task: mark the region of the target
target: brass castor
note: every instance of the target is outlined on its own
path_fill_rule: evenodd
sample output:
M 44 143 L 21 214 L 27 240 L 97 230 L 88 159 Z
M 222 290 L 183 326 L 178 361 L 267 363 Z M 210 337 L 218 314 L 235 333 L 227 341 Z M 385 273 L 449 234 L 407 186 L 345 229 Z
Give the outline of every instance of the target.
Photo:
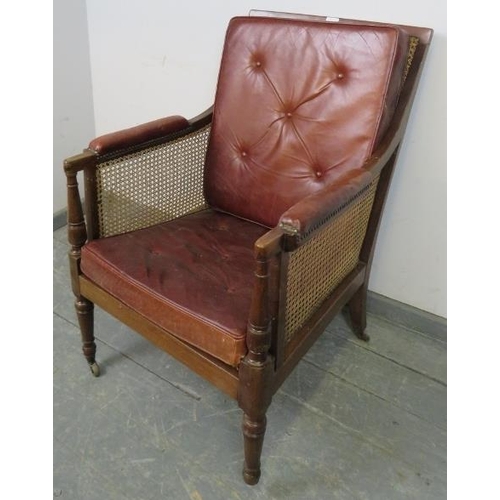
M 94 377 L 99 377 L 100 373 L 100 369 L 99 365 L 95 362 L 90 364 L 89 363 L 90 370 Z
M 256 471 L 248 471 L 244 470 L 243 473 L 243 478 L 246 484 L 251 485 L 256 485 L 259 481 L 261 473 L 260 470 Z
M 366 333 L 364 331 L 363 333 L 359 335 L 357 333 L 357 337 L 362 340 L 366 342 L 368 342 L 370 340 L 370 336 Z

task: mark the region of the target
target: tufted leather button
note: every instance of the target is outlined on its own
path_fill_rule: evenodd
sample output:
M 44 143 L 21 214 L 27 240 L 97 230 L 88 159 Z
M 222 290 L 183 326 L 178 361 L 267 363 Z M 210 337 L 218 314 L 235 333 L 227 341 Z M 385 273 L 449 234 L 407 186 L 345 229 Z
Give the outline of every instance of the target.
M 322 178 L 322 172 L 318 170 L 318 171 L 315 172 L 316 177 L 320 178 L 321 176 Z
M 292 117 L 292 113 L 291 112 L 287 112 L 286 115 L 288 118 Z
M 341 80 L 342 79 L 344 78 L 344 74 L 342 73 L 338 73 L 337 75 L 337 79 Z
M 246 157 L 247 156 L 247 152 L 246 151 L 242 151 L 241 154 L 242 157 Z
M 261 67 L 262 64 L 261 61 L 256 61 L 255 64 L 256 67 Z

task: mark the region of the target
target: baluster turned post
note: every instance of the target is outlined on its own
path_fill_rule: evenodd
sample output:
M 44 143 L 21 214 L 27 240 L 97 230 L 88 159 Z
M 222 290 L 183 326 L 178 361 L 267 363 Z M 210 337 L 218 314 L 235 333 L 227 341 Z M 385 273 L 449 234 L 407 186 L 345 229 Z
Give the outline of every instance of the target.
M 64 168 L 67 180 L 67 190 L 68 212 L 67 218 L 68 226 L 68 240 L 70 244 L 69 261 L 72 289 L 75 296 L 75 307 L 81 332 L 83 353 L 94 376 L 99 376 L 99 367 L 95 361 L 96 347 L 94 335 L 94 319 L 93 314 L 94 304 L 81 295 L 79 284 L 81 249 L 87 239 L 87 234 L 82 204 L 79 192 L 77 174 L 95 156 L 84 153 L 65 160 Z
M 243 474 L 244 479 L 247 484 L 256 484 L 260 477 L 260 459 L 266 427 L 266 412 L 272 397 L 272 380 L 274 369 L 274 358 L 269 353 L 271 342 L 271 333 L 270 329 L 271 321 L 269 306 L 269 256 L 261 254 L 257 254 L 253 297 L 247 332 L 247 341 L 248 353 L 241 363 L 239 370 L 239 384 L 238 402 L 244 412 L 242 425 L 244 440 L 245 460 Z

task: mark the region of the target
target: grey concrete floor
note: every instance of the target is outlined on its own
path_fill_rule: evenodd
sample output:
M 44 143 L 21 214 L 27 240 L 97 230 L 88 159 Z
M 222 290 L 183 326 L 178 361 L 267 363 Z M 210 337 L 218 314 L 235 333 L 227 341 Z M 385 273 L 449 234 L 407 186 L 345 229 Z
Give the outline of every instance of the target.
M 54 497 L 73 500 L 208 499 L 350 499 L 446 499 L 446 344 L 444 339 L 388 322 L 382 318 L 370 316 L 368 322 L 371 341 L 367 344 L 355 339 L 341 315 L 335 319 L 275 396 L 268 413 L 268 426 L 262 457 L 262 476 L 259 484 L 250 488 L 241 479 L 242 456 L 241 415 L 235 402 L 96 307 L 96 340 L 102 373 L 100 378 L 93 378 L 82 355 L 69 280 L 67 261 L 66 228 L 54 231 L 54 404 L 53 431 Z

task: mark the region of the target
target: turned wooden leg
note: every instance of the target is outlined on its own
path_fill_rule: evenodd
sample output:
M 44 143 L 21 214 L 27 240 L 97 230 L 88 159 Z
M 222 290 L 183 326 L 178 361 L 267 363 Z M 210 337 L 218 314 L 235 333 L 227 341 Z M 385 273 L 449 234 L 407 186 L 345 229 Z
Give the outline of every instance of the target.
M 269 254 L 265 252 L 257 252 L 253 298 L 247 330 L 247 341 L 248 353 L 239 365 L 238 403 L 244 413 L 242 427 L 244 439 L 244 455 L 243 480 L 250 485 L 254 485 L 258 483 L 261 474 L 260 461 L 266 427 L 266 412 L 271 402 L 273 393 L 274 365 L 274 356 L 269 353 L 271 342 L 271 317 L 269 311 Z
M 97 377 L 100 373 L 99 367 L 95 361 L 96 349 L 94 334 L 94 304 L 85 298 L 80 296 L 75 300 L 75 307 L 81 332 L 83 353 L 89 365 L 92 374 Z
M 352 329 L 358 338 L 367 342 L 370 338 L 369 335 L 365 332 L 367 321 L 366 320 L 367 285 L 362 285 L 348 303 L 348 306 Z
M 94 304 L 80 295 L 79 277 L 81 272 L 80 267 L 81 249 L 87 240 L 87 232 L 78 185 L 77 173 L 96 164 L 96 155 L 90 151 L 67 159 L 64 163 L 64 168 L 67 179 L 68 211 L 68 240 L 71 247 L 68 253 L 72 290 L 76 298 L 75 307 L 81 332 L 83 347 L 83 353 L 94 376 L 99 376 L 99 367 L 95 361 L 96 347 L 93 330 L 93 314 Z
M 261 473 L 260 464 L 260 460 L 266 427 L 266 415 L 254 420 L 246 414 L 244 414 L 242 427 L 244 438 L 244 451 L 245 457 L 243 473 L 243 477 L 245 482 L 250 485 L 254 485 L 258 483 Z
M 238 398 L 239 404 L 244 412 L 242 426 L 244 441 L 244 455 L 243 478 L 246 484 L 253 485 L 258 483 L 261 473 L 260 460 L 266 428 L 266 412 L 271 402 L 272 396 L 272 377 L 274 370 L 274 359 L 270 354 L 264 362 L 255 362 L 251 360 L 252 350 L 242 362 L 239 369 L 240 383 Z
M 271 402 L 272 396 L 272 378 L 274 367 L 274 359 L 270 355 L 265 361 L 260 363 L 252 362 L 249 355 L 240 363 L 240 384 L 238 398 L 239 404 L 243 411 L 243 419 L 242 426 L 244 441 L 244 455 L 243 478 L 246 484 L 253 485 L 258 483 L 261 473 L 260 460 L 266 428 L 266 412 Z

